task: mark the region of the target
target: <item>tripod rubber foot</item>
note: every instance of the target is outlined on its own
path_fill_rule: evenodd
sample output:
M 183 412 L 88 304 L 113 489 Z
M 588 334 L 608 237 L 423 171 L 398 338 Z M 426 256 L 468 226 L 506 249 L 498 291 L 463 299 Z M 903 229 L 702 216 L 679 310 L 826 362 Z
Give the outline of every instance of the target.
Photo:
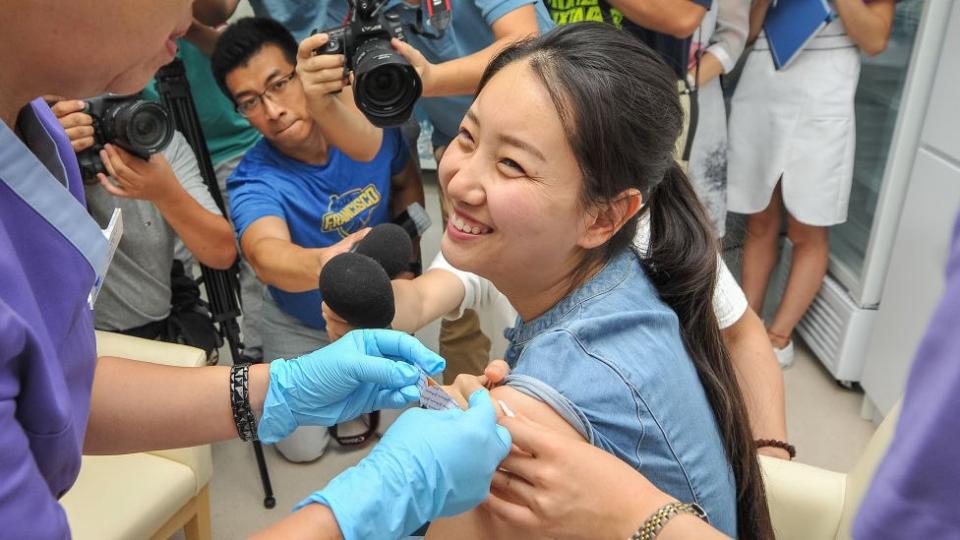
M 276 504 L 276 501 L 274 497 L 270 496 L 265 498 L 264 499 L 263 503 L 265 508 L 270 509 L 274 508 Z

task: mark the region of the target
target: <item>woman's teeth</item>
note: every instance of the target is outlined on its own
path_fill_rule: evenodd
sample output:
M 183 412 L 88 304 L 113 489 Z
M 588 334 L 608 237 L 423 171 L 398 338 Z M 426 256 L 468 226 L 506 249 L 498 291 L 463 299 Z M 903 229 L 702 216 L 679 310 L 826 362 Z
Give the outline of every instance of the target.
M 492 231 L 488 226 L 469 225 L 461 218 L 455 214 L 450 216 L 450 221 L 456 229 L 467 234 L 478 235 L 486 234 Z

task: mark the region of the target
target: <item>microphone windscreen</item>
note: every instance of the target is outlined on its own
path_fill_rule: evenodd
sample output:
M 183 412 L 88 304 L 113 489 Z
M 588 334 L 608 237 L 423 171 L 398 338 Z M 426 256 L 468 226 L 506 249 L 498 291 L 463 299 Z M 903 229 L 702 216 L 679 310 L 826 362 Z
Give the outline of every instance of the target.
M 404 272 L 409 270 L 413 249 L 412 242 L 408 234 L 401 226 L 391 223 L 384 223 L 374 227 L 356 246 L 355 252 L 370 257 L 379 263 L 391 279 Z
M 321 272 L 319 280 L 319 288 L 323 299 L 333 311 L 353 326 L 360 328 L 388 328 L 395 315 L 394 296 L 389 276 L 378 262 L 365 255 L 357 253 L 341 253 L 327 262 Z

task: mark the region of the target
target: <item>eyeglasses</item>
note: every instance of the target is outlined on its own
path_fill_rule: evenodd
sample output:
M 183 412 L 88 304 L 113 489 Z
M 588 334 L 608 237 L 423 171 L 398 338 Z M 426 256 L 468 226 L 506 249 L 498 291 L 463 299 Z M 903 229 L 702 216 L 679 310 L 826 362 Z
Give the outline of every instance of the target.
M 296 76 L 296 70 L 289 74 L 274 81 L 268 84 L 266 89 L 262 92 L 245 98 L 237 103 L 235 108 L 238 113 L 245 117 L 250 117 L 259 113 L 262 109 L 263 101 L 264 97 L 268 97 L 274 102 L 288 90 L 292 81 Z

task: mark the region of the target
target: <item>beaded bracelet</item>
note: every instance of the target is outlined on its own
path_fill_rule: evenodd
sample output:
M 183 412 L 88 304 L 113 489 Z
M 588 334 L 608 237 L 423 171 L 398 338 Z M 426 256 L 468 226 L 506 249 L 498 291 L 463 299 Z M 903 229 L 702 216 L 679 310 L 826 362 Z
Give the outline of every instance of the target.
M 790 461 L 796 457 L 796 450 L 793 445 L 781 440 L 773 439 L 760 439 L 755 441 L 755 446 L 757 449 L 766 447 L 783 449 L 788 453 Z
M 689 503 L 671 502 L 663 506 L 659 509 L 649 518 L 644 523 L 628 540 L 653 540 L 670 520 L 677 515 L 684 513 L 692 514 L 701 519 L 707 522 L 706 513 L 697 503 Z
M 233 365 L 230 372 L 230 398 L 233 415 L 238 435 L 242 441 L 257 440 L 256 421 L 249 400 L 248 380 L 250 363 Z

